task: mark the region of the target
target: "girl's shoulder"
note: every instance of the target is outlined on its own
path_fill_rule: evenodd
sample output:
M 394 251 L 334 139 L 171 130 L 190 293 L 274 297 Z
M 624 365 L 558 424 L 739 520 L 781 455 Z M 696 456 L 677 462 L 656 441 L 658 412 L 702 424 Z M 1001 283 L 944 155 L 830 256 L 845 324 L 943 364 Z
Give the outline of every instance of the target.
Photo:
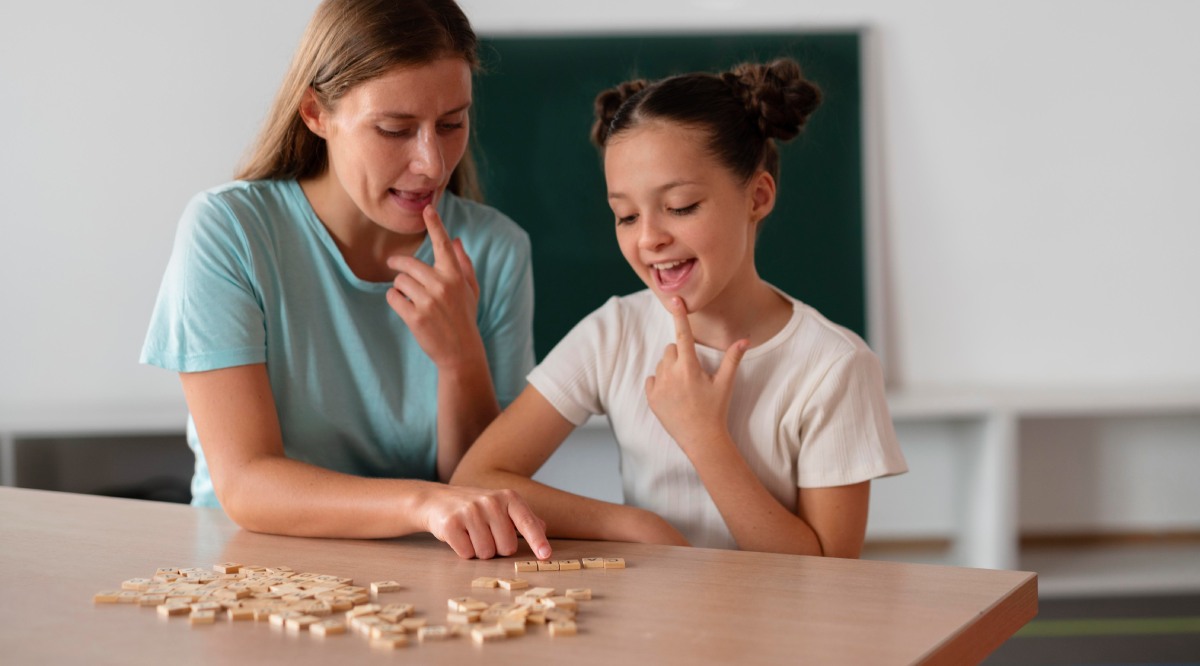
M 651 290 L 645 289 L 626 295 L 610 296 L 606 301 L 587 316 L 581 324 L 587 323 L 604 331 L 609 331 L 617 338 L 645 333 L 652 328 L 661 327 L 663 319 L 670 316 Z
M 789 337 L 793 344 L 802 346 L 809 350 L 818 349 L 831 356 L 837 357 L 864 352 L 872 353 L 864 339 L 854 331 L 831 320 L 814 307 L 776 288 L 777 292 L 793 304 L 793 318 L 787 329 L 791 329 Z

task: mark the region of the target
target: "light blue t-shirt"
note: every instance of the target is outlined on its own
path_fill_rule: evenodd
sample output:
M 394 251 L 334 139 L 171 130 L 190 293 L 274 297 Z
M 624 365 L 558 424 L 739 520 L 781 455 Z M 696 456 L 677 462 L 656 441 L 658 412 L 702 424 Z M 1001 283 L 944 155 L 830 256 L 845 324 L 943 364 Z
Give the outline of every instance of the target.
M 140 362 L 180 372 L 203 371 L 249 364 L 266 363 L 288 457 L 333 470 L 366 477 L 436 479 L 437 369 L 384 297 L 391 285 L 356 278 L 295 180 L 279 181 L 237 181 L 200 193 L 185 208 L 142 351 Z M 460 238 L 474 266 L 481 289 L 477 317 L 499 403 L 506 406 L 521 391 L 534 359 L 532 339 L 533 289 L 528 235 L 497 210 L 446 193 L 437 207 L 450 236 Z M 193 421 L 189 415 L 186 435 L 196 458 L 192 489 L 194 506 L 219 506 Z M 432 249 L 427 238 L 414 256 L 432 266 Z

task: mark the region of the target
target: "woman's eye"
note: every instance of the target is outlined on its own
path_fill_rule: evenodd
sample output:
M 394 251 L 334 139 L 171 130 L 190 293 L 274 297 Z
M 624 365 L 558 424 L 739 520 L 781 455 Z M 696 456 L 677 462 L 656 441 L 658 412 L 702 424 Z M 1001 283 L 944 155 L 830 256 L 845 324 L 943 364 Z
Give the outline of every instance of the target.
M 445 132 L 452 132 L 464 128 L 465 124 L 464 122 L 458 122 L 456 123 L 443 123 L 439 125 L 439 130 Z
M 632 215 L 622 216 L 617 216 L 616 221 L 618 225 L 630 224 L 636 220 L 637 216 L 636 213 Z
M 699 207 L 700 203 L 697 202 L 685 207 L 677 208 L 672 208 L 668 207 L 668 211 L 677 216 L 685 216 L 694 213 Z
M 383 136 L 396 138 L 397 137 L 404 137 L 410 135 L 410 130 L 406 129 L 402 129 L 394 130 L 381 127 L 377 127 L 377 132 Z

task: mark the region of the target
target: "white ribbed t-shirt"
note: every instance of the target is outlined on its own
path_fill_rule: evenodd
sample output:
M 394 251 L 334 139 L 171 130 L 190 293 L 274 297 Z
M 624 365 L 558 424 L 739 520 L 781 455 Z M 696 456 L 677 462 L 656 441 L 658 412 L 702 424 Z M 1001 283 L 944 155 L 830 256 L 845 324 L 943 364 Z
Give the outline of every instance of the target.
M 829 321 L 811 307 L 784 294 L 793 304 L 793 314 L 787 325 L 767 342 L 747 350 L 738 368 L 729 413 L 729 430 L 741 453 L 769 492 L 794 513 L 799 487 L 826 487 L 844 485 L 908 471 L 888 413 L 881 367 L 876 356 L 856 334 Z M 694 546 L 735 549 L 737 544 L 690 461 L 653 414 L 645 397 L 644 380 L 653 374 L 666 346 L 676 341 L 673 318 L 650 290 L 613 298 L 574 327 L 528 376 L 529 382 L 569 421 L 579 426 L 592 415 L 607 415 L 620 449 L 620 465 L 625 503 L 654 511 L 678 529 Z M 696 345 L 701 364 L 711 373 L 720 365 L 724 351 Z

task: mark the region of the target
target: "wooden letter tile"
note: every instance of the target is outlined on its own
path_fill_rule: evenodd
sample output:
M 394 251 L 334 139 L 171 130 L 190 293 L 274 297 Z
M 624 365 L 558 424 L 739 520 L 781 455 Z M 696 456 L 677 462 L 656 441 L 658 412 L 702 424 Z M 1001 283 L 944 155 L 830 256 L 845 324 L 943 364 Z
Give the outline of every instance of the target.
M 506 590 L 515 590 L 524 589 L 529 587 L 529 583 L 522 579 L 513 579 L 505 578 L 498 581 L 500 587 Z
M 397 581 L 381 581 L 379 582 L 373 582 L 370 584 L 371 594 L 376 596 L 381 593 L 386 592 L 396 592 L 401 590 L 402 586 Z

